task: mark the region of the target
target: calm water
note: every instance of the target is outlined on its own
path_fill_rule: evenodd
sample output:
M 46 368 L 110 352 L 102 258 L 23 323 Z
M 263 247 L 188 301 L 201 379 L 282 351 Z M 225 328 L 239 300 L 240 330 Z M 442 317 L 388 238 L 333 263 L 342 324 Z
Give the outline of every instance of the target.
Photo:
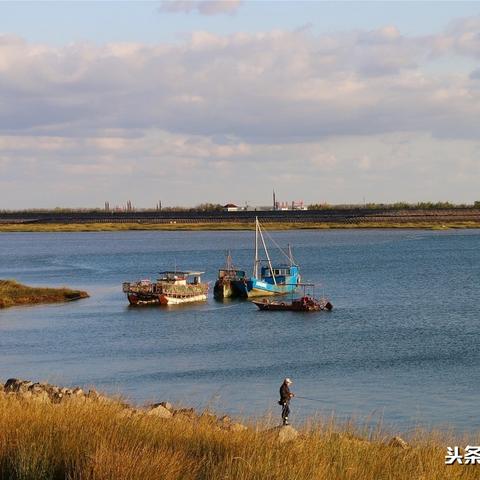
M 211 299 L 205 304 L 169 308 L 129 308 L 120 288 L 122 281 L 155 276 L 158 270 L 173 267 L 206 270 L 206 279 L 212 281 L 224 260 L 224 250 L 231 247 L 236 265 L 251 269 L 253 232 L 163 232 L 0 234 L 0 278 L 14 278 L 27 284 L 62 285 L 85 289 L 91 294 L 91 299 L 60 305 L 14 308 L 0 311 L 0 379 L 14 376 L 75 385 L 92 385 L 139 402 L 167 399 L 198 407 L 209 405 L 223 412 L 260 415 L 270 409 L 277 413 L 277 391 L 283 377 L 292 376 L 296 394 L 321 400 L 317 402 L 295 399 L 292 406 L 297 419 L 315 412 L 326 414 L 333 410 L 340 416 L 382 414 L 387 424 L 406 430 L 416 424 L 449 425 L 463 431 L 479 427 L 480 371 L 479 264 L 480 230 L 438 232 L 416 231 L 303 231 L 274 232 L 275 239 L 281 244 L 292 243 L 305 281 L 321 282 L 336 308 L 331 313 L 305 314 L 258 311 L 250 302 L 219 303 Z

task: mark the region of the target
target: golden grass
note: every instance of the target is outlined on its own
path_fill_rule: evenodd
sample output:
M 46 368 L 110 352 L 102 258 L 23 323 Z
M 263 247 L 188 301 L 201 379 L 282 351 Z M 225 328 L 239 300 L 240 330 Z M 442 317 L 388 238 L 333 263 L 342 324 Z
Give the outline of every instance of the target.
M 23 305 L 28 305 L 44 303 L 50 303 L 70 301 L 89 297 L 85 291 L 74 290 L 63 288 L 30 287 L 11 280 L 0 280 L 0 308 L 4 308 L 12 306 Z
M 380 431 L 365 429 L 359 431 L 350 425 L 341 427 L 330 421 L 319 421 L 301 430 L 302 436 L 290 443 L 278 444 L 275 438 L 264 431 L 261 424 L 251 425 L 247 431 L 233 432 L 221 430 L 211 419 L 198 417 L 193 421 L 183 418 L 163 419 L 142 414 L 131 414 L 119 403 L 83 402 L 79 400 L 66 401 L 59 404 L 44 403 L 31 399 L 24 399 L 0 394 L 0 478 L 29 480 L 64 479 L 119 480 L 123 479 L 202 480 L 245 480 L 249 479 L 266 480 L 432 480 L 479 479 L 479 465 L 444 465 L 446 447 L 455 443 L 439 434 L 417 434 L 411 441 L 411 448 L 405 449 L 386 445 L 386 437 Z
M 194 223 L 177 223 L 122 223 L 48 224 L 35 223 L 27 224 L 0 224 L 0 232 L 72 232 L 145 231 L 153 230 L 166 231 L 196 231 L 255 230 L 254 222 Z M 446 222 L 423 221 L 413 222 L 368 222 L 348 223 L 326 222 L 313 223 L 307 222 L 263 222 L 264 226 L 270 230 L 313 229 L 420 229 L 432 229 L 436 230 L 453 229 L 480 228 L 480 222 L 472 221 L 452 221 Z

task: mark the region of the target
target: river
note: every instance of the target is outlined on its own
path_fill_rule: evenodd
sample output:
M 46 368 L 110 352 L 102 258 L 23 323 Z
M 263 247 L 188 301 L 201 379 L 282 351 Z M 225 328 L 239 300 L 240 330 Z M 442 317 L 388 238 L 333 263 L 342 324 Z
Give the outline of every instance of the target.
M 479 354 L 480 350 L 479 285 L 480 230 L 436 231 L 408 230 L 298 230 L 271 233 L 282 246 L 291 243 L 304 280 L 321 284 L 316 293 L 325 293 L 336 307 L 329 313 L 260 312 L 249 301 L 209 302 L 171 308 L 131 308 L 121 290 L 122 281 L 155 277 L 157 271 L 172 268 L 206 271 L 204 278 L 214 283 L 217 269 L 224 263 L 226 249 L 231 249 L 235 265 L 250 270 L 253 262 L 253 232 L 160 232 L 36 233 L 0 233 L 0 278 L 12 278 L 30 285 L 66 286 L 88 290 L 90 299 L 63 304 L 12 308 L 0 310 L 0 379 L 13 376 L 67 385 L 93 386 L 111 393 L 117 393 L 134 402 L 169 400 L 190 406 L 211 408 L 238 415 L 278 414 L 278 388 L 285 375 L 294 379 L 293 392 L 316 401 L 297 398 L 292 402 L 293 420 L 300 420 L 311 414 L 382 418 L 387 425 L 407 431 L 416 425 L 454 428 L 463 431 L 480 428 L 480 419 L 476 413 L 480 392 Z

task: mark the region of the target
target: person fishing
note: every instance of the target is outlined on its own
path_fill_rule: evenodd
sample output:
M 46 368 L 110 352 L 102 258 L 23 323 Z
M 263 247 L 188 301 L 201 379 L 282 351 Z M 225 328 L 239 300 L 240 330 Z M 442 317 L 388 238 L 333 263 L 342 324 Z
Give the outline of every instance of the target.
M 289 406 L 291 398 L 295 396 L 290 390 L 290 386 L 294 382 L 289 378 L 285 378 L 280 388 L 280 399 L 278 403 L 282 406 L 282 421 L 284 426 L 289 425 L 288 418 L 290 412 L 290 408 Z

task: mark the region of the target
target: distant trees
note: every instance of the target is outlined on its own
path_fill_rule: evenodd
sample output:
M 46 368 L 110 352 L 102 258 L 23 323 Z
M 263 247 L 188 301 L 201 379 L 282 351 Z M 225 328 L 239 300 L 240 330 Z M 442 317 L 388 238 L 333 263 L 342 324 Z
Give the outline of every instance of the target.
M 480 208 L 480 201 L 476 201 L 473 205 L 460 204 L 456 204 L 446 201 L 444 202 L 420 202 L 416 203 L 396 202 L 391 204 L 381 203 L 351 204 L 345 204 L 333 205 L 325 203 L 321 204 L 312 204 L 308 206 L 309 210 L 347 209 L 357 209 L 359 208 L 389 210 L 410 210 L 414 209 L 427 210 L 435 209 L 439 210 L 461 208 Z
M 219 204 L 209 203 L 203 203 L 189 210 L 196 211 L 221 211 L 223 210 L 223 206 Z

